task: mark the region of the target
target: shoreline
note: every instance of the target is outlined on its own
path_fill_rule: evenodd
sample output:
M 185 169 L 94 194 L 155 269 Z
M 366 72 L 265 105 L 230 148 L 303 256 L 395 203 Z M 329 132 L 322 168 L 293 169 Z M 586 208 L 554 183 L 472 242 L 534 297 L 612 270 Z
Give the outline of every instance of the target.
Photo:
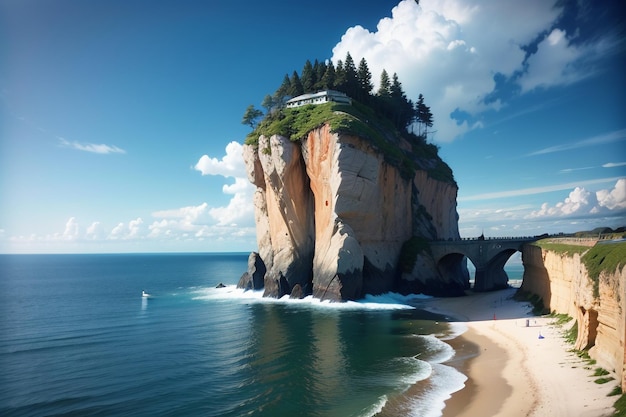
M 595 366 L 590 365 L 571 352 L 572 346 L 564 341 L 561 327 L 550 324 L 555 320 L 551 317 L 531 316 L 529 303 L 516 301 L 511 298 L 517 289 L 509 289 L 486 293 L 471 293 L 464 297 L 452 298 L 438 298 L 426 301 L 419 307 L 432 312 L 451 316 L 467 326 L 467 331 L 455 338 L 447 341 L 456 351 L 455 357 L 444 364 L 454 367 L 468 377 L 464 388 L 452 394 L 442 411 L 442 417 L 496 417 L 525 416 L 529 417 L 554 416 L 604 417 L 613 415 L 614 410 L 612 406 L 617 397 L 606 397 L 616 384 L 595 384 L 593 373 Z

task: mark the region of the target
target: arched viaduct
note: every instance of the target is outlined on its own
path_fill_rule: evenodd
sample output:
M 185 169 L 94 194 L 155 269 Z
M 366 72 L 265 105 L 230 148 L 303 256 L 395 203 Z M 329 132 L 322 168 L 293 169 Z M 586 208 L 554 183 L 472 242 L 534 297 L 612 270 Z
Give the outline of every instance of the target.
M 458 265 L 466 257 L 471 260 L 476 268 L 474 288 L 475 291 L 487 291 L 505 288 L 508 286 L 508 276 L 504 270 L 504 266 L 510 257 L 517 251 L 521 251 L 523 245 L 538 240 L 537 236 L 520 238 L 466 239 L 462 240 L 434 241 L 430 242 L 431 251 L 440 273 L 445 277 L 458 271 Z

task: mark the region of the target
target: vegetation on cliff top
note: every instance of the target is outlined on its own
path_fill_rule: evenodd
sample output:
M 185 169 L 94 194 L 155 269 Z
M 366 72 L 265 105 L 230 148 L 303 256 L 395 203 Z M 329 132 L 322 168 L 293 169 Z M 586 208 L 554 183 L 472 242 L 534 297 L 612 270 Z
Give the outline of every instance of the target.
M 553 240 L 545 239 L 533 243 L 545 250 L 552 251 L 563 255 L 570 256 L 577 253 L 581 255 L 581 259 L 587 270 L 589 277 L 593 284 L 594 297 L 599 297 L 599 277 L 602 272 L 612 273 L 619 268 L 623 268 L 626 264 L 626 242 L 603 242 L 599 242 L 591 247 L 563 243 Z
M 246 137 L 246 144 L 256 145 L 261 134 L 269 137 L 276 134 L 286 137 L 293 141 L 299 141 L 305 138 L 310 131 L 328 123 L 332 132 L 358 136 L 368 141 L 373 147 L 384 155 L 386 161 L 397 168 L 403 177 L 412 179 L 417 169 L 425 169 L 431 178 L 455 184 L 451 168 L 439 158 L 437 146 L 426 142 L 428 128 L 432 126 L 432 115 L 421 94 L 416 104 L 406 98 L 396 74 L 391 82 L 385 70 L 381 75 L 381 86 L 376 94 L 372 94 L 371 75 L 363 58 L 357 70 L 348 53 L 345 64 L 340 61 L 335 69 L 333 62 L 320 64 L 317 60 L 314 65 L 307 61 L 300 76 L 295 70 L 291 78 L 286 75 L 281 86 L 272 96 L 268 95 L 263 102 L 266 114 L 250 105 L 244 115 L 242 123 L 250 125 L 254 130 Z M 323 89 L 334 89 L 345 93 L 353 99 L 352 106 L 333 102 L 292 108 L 285 108 L 286 98 Z M 413 152 L 403 151 L 398 144 L 403 141 L 409 142 Z M 409 126 L 412 130 L 417 127 L 419 134 L 409 131 Z
M 594 296 L 599 297 L 599 277 L 602 272 L 612 273 L 617 269 L 626 266 L 626 242 L 618 243 L 598 243 L 582 256 L 582 260 L 593 283 Z

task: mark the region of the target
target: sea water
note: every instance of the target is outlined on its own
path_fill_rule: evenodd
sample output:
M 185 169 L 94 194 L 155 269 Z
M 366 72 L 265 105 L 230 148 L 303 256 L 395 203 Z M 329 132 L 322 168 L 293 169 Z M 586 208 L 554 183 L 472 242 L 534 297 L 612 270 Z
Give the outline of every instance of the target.
M 454 337 L 458 329 L 419 309 L 420 296 L 407 297 L 391 294 L 348 303 L 328 303 L 310 298 L 295 300 L 263 298 L 259 292 L 245 292 L 234 287 L 247 265 L 247 254 L 130 254 L 126 255 L 0 255 L 0 416 L 94 415 L 177 416 L 438 416 L 451 392 L 461 389 L 466 378 L 446 363 L 455 353 L 445 340 Z

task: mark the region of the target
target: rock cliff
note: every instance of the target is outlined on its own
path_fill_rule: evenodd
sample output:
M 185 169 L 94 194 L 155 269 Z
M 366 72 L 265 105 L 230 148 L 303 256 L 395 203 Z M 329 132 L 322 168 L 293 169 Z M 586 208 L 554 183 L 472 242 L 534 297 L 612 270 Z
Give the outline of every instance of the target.
M 264 288 L 265 296 L 280 297 L 287 294 L 297 297 L 311 294 L 320 299 L 338 301 L 357 299 L 367 294 L 377 294 L 389 291 L 437 293 L 461 293 L 466 284 L 460 281 L 443 284 L 427 248 L 407 244 L 416 239 L 420 240 L 459 238 L 456 205 L 457 187 L 453 180 L 439 180 L 430 175 L 433 166 L 444 163 L 437 157 L 413 154 L 411 144 L 402 138 L 393 144 L 412 158 L 415 167 L 412 177 L 387 160 L 384 154 L 369 141 L 353 134 L 335 133 L 327 123 L 312 130 L 301 140 L 294 142 L 280 135 L 260 136 L 257 144 L 244 146 L 243 152 L 249 180 L 257 187 L 254 198 L 258 251 L 251 254 L 248 271 L 242 276 L 239 286 L 243 288 Z
M 542 298 L 545 307 L 552 312 L 568 315 L 576 319 L 578 330 L 575 348 L 580 350 L 589 349 L 589 355 L 597 361 L 598 365 L 608 370 L 614 370 L 621 382 L 622 390 L 626 390 L 626 267 L 618 268 L 614 271 L 602 272 L 595 288 L 580 254 L 562 254 L 533 245 L 525 245 L 522 254 L 525 272 L 523 281 L 522 290 L 536 294 Z

